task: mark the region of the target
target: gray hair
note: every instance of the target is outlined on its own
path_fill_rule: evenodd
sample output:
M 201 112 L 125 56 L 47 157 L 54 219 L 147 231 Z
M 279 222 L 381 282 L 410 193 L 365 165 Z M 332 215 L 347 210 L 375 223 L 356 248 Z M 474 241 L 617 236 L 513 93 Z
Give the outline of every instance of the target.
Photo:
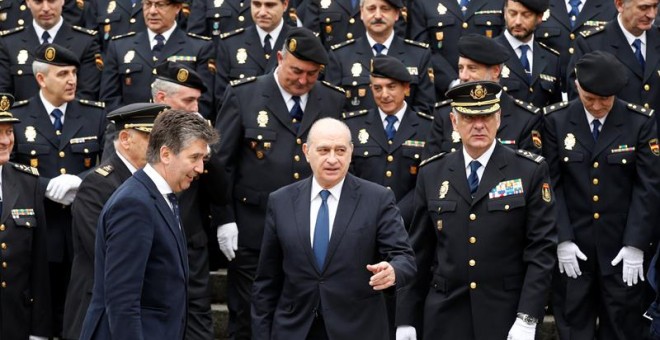
M 181 88 L 183 86 L 163 79 L 156 78 L 151 86 L 151 94 L 152 98 L 155 98 L 158 92 L 163 92 L 168 97 L 175 95 Z
M 350 129 L 347 124 L 340 120 L 330 117 L 327 117 L 316 120 L 311 127 L 307 137 L 306 144 L 311 145 L 317 133 L 317 131 L 321 130 L 338 128 L 344 130 L 347 136 L 349 141 L 352 146 L 352 140 L 351 133 Z
M 49 70 L 50 65 L 46 63 L 39 61 L 35 60 L 32 64 L 32 68 L 33 74 L 35 77 L 37 73 L 47 74 Z

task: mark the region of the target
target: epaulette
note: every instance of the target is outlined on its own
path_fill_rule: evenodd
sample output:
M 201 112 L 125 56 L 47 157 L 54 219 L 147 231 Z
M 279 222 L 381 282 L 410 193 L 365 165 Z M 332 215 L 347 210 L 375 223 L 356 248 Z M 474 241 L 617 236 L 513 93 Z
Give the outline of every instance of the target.
M 82 104 L 89 106 L 91 106 L 101 108 L 105 108 L 105 103 L 100 101 L 93 101 L 85 99 L 78 99 L 78 101 Z
M 111 40 L 115 40 L 120 39 L 126 37 L 132 36 L 136 34 L 136 32 L 130 32 L 125 34 L 119 35 L 118 35 L 111 37 Z
M 516 154 L 524 158 L 526 158 L 531 160 L 537 163 L 541 163 L 544 159 L 544 157 L 523 149 L 518 149 L 517 151 L 516 149 Z
M 31 99 L 24 99 L 26 100 L 17 101 L 13 103 L 12 108 L 15 108 L 26 105 L 29 101 Z
M 114 171 L 114 167 L 110 164 L 102 166 L 101 166 L 96 169 L 95 170 L 96 173 L 104 177 L 106 177 Z
M 326 85 L 326 86 L 335 90 L 343 94 L 345 94 L 345 90 L 341 87 L 334 85 L 331 83 L 326 81 L 322 81 L 322 84 Z
M 363 109 L 363 110 L 347 112 L 342 113 L 342 115 L 343 119 L 347 119 L 361 116 L 365 115 L 368 111 L 367 109 Z
M 19 26 L 11 29 L 0 31 L 0 36 L 5 36 L 21 31 L 26 27 L 24 26 Z
M 628 109 L 634 112 L 641 114 L 645 116 L 649 116 L 649 117 L 653 116 L 654 112 L 654 110 L 652 109 L 648 109 L 641 105 L 631 104 L 633 103 L 628 103 L 627 105 Z
M 96 30 L 88 29 L 83 27 L 77 26 L 71 26 L 74 30 L 94 36 L 97 35 L 98 31 Z
M 254 76 L 245 78 L 241 79 L 238 79 L 230 81 L 230 85 L 233 87 L 237 86 L 254 81 L 258 78 Z
M 543 110 L 544 115 L 546 115 L 555 111 L 557 111 L 566 107 L 568 107 L 567 106 L 569 102 L 567 101 L 563 101 L 544 107 Z
M 447 152 L 442 152 L 440 153 L 435 155 L 420 162 L 419 166 L 420 168 L 425 165 L 438 159 L 442 158 L 446 153 Z
M 448 99 L 443 101 L 437 102 L 434 104 L 434 108 L 439 108 L 445 106 L 446 106 L 452 103 L 452 99 Z
M 241 33 L 245 31 L 245 28 L 240 28 L 233 31 L 224 33 L 219 36 L 221 40 L 237 34 Z
M 536 107 L 532 104 L 518 99 L 514 99 L 515 104 L 516 104 L 521 107 L 530 112 L 536 114 L 540 112 L 541 110 L 540 108 Z
M 213 38 L 207 36 L 195 34 L 196 33 L 187 32 L 188 36 L 198 39 L 209 41 Z
M 21 164 L 13 163 L 12 163 L 14 168 L 28 174 L 30 174 L 34 176 L 39 176 L 39 172 L 38 169 L 33 167 Z
M 598 26 L 580 32 L 580 35 L 585 38 L 587 38 L 603 31 L 604 27 L 602 26 Z
M 355 39 L 351 39 L 331 46 L 331 50 L 335 50 L 340 48 L 351 44 L 355 42 Z
M 417 115 L 423 118 L 430 120 L 434 120 L 434 116 L 428 114 L 423 112 L 417 112 Z
M 427 49 L 429 48 L 429 44 L 427 43 L 420 42 L 413 40 L 408 39 L 404 39 L 404 43 L 405 42 L 410 45 L 421 47 Z
M 538 42 L 540 46 L 554 54 L 559 56 L 560 54 L 560 52 L 555 49 L 552 48 L 541 42 Z

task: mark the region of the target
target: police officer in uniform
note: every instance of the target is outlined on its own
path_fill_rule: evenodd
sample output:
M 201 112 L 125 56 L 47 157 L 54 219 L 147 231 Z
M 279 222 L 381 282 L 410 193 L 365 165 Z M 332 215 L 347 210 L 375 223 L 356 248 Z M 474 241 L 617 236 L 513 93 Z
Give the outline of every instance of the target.
M 575 65 L 576 83 L 579 99 L 546 107 L 544 152 L 550 165 L 552 182 L 556 187 L 558 207 L 557 221 L 559 234 L 557 254 L 559 269 L 553 296 L 553 307 L 560 338 L 642 339 L 648 331 L 641 316 L 647 306 L 642 307 L 644 271 L 644 255 L 654 251 L 648 248 L 657 225 L 657 203 L 660 198 L 660 150 L 653 111 L 640 105 L 625 102 L 615 96 L 628 83 L 626 66 L 622 65 L 613 54 L 602 51 L 586 53 Z
M 102 51 L 106 51 L 112 37 L 126 34 L 132 32 L 138 32 L 142 31 L 146 28 L 141 3 L 140 1 L 132 0 L 96 0 L 89 3 L 84 18 L 84 27 L 96 30 L 98 33 L 97 37 Z
M 0 268 L 0 339 L 48 339 L 51 330 L 49 281 L 46 239 L 46 224 L 43 203 L 43 192 L 40 188 L 37 169 L 25 165 L 8 162 L 14 143 L 14 125 L 20 121 L 9 110 L 14 100 L 10 94 L 0 93 Z
M 153 122 L 157 115 L 169 107 L 163 104 L 143 103 L 133 103 L 107 114 L 107 118 L 112 121 L 120 132 L 116 136 L 113 141 L 115 146 L 113 151 L 104 150 L 112 155 L 84 178 L 79 188 L 72 206 L 72 231 L 74 255 L 70 282 L 67 293 L 64 314 L 64 325 L 63 338 L 68 339 L 79 339 L 82 326 L 91 297 L 94 277 L 94 252 L 97 222 L 103 206 L 117 188 L 136 171 L 146 165 L 146 150 Z
M 411 75 L 410 89 L 408 95 L 408 104 L 418 111 L 430 113 L 432 109 L 431 105 L 435 102 L 434 82 L 430 79 L 433 74 L 430 52 L 425 44 L 403 39 L 394 33 L 394 23 L 399 16 L 403 5 L 401 0 L 363 0 L 361 4 L 361 18 L 367 32 L 365 36 L 356 39 L 352 39 L 332 47 L 330 62 L 326 70 L 326 80 L 345 89 L 347 98 L 346 111 L 352 111 L 375 108 L 373 97 L 369 91 L 369 79 L 370 61 L 374 56 L 383 54 L 394 57 L 402 61 Z
M 500 143 L 516 149 L 522 149 L 539 154 L 542 146 L 540 130 L 543 116 L 540 109 L 530 104 L 514 98 L 504 92 L 499 95 L 501 110 L 501 121 L 497 133 L 497 139 Z M 461 37 L 458 44 L 458 48 L 461 55 L 459 59 L 459 78 L 461 82 L 478 81 L 484 80 L 499 81 L 504 64 L 509 58 L 509 52 L 494 40 L 480 35 L 473 34 Z M 460 149 L 461 143 L 461 136 L 453 127 L 450 120 L 451 100 L 446 100 L 435 104 L 434 121 L 424 151 L 424 159 L 441 152 L 453 152 Z
M 18 26 L 22 26 L 31 21 L 32 19 L 31 13 L 25 3 L 25 0 L 3 0 L 0 4 L 0 32 L 14 28 Z
M 30 98 L 38 92 L 39 88 L 31 68 L 32 62 L 35 58 L 35 50 L 44 43 L 55 43 L 72 51 L 81 62 L 77 72 L 80 83 L 77 94 L 80 99 L 98 100 L 98 91 L 101 74 L 100 69 L 103 63 L 96 37 L 96 31 L 86 29 L 66 23 L 61 14 L 64 0 L 57 0 L 52 3 L 46 1 L 26 0 L 27 5 L 35 19 L 27 21 L 24 25 L 2 32 L 0 42 L 0 71 L 4 76 L 0 78 L 0 91 L 13 93 L 18 102 Z
M 457 152 L 439 154 L 422 162 L 415 192 L 415 211 L 410 232 L 411 244 L 415 253 L 418 272 L 414 281 L 397 292 L 397 340 L 426 339 L 442 340 L 499 339 L 534 340 L 536 326 L 545 314 L 546 296 L 550 292 L 552 272 L 555 264 L 556 232 L 554 219 L 555 209 L 548 167 L 542 157 L 524 150 L 513 150 L 495 141 L 501 113 L 497 93 L 501 91 L 499 84 L 485 80 L 457 85 L 446 94 L 452 101 L 451 121 L 464 143 Z
M 228 190 L 228 204 L 224 207 L 221 224 L 218 228 L 218 240 L 220 248 L 230 261 L 228 269 L 228 305 L 230 312 L 230 331 L 236 339 L 250 339 L 250 298 L 252 283 L 259 256 L 268 195 L 280 187 L 308 177 L 312 173 L 302 153 L 302 145 L 313 122 L 322 117 L 339 117 L 345 101 L 344 92 L 328 83 L 317 81 L 322 66 L 328 63 L 327 53 L 317 37 L 310 31 L 304 28 L 292 28 L 285 39 L 283 49 L 277 54 L 278 66 L 273 73 L 255 78 L 247 78 L 229 88 L 224 96 L 224 102 L 216 120 L 216 128 L 222 136 L 222 141 L 212 155 L 208 170 L 216 176 L 225 176 L 225 182 L 234 184 Z
M 505 91 L 513 97 L 530 103 L 538 107 L 543 107 L 562 100 L 561 91 L 561 83 L 565 78 L 560 72 L 559 53 L 534 39 L 534 32 L 537 26 L 541 22 L 543 13 L 548 8 L 548 0 L 506 0 L 504 10 L 506 29 L 503 34 L 494 39 L 507 48 L 509 58 L 504 64 L 501 74 L 500 83 Z
M 36 70 L 35 76 L 41 89 L 37 94 L 28 100 L 14 105 L 13 114 L 22 121 L 15 125 L 16 144 L 14 150 L 14 162 L 32 166 L 39 169 L 41 189 L 46 190 L 45 211 L 48 224 L 48 259 L 50 263 L 51 293 L 53 300 L 53 336 L 60 336 L 62 328 L 62 317 L 64 301 L 68 283 L 72 258 L 71 217 L 70 205 L 83 178 L 97 163 L 97 159 L 101 156 L 106 120 L 102 103 L 88 101 L 74 98 L 77 83 L 76 72 L 80 64 L 75 54 L 67 49 L 56 44 L 44 44 L 37 49 L 32 67 Z

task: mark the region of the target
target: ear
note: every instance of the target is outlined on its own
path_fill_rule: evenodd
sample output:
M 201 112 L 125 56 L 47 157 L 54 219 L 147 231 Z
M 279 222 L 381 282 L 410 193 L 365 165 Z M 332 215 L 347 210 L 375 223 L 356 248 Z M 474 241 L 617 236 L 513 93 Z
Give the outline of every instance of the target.
M 164 145 L 162 146 L 161 146 L 159 150 L 160 158 L 160 162 L 164 164 L 169 164 L 171 160 L 173 153 L 172 153 L 170 148 Z
M 46 84 L 45 83 L 45 76 L 43 73 L 39 72 L 35 75 L 35 77 L 37 82 L 40 88 L 45 88 Z
M 302 148 L 304 154 L 306 158 L 307 162 L 309 162 L 308 151 L 309 153 L 309 147 L 307 143 L 303 143 Z
M 130 148 L 130 143 L 131 133 L 127 130 L 123 129 L 118 132 L 118 138 L 119 144 L 122 148 L 126 150 Z
M 457 131 L 457 120 L 456 113 L 452 112 L 450 112 L 450 118 L 452 125 L 454 131 Z

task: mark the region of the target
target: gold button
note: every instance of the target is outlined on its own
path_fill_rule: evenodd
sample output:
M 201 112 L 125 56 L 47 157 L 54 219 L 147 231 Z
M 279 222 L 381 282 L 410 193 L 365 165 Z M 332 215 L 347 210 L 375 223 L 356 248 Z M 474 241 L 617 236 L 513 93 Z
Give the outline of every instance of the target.
M 419 154 L 415 154 L 414 157 L 415 159 L 419 159 L 420 157 L 420 155 Z
M 594 162 L 593 164 L 593 168 L 598 168 L 599 167 L 599 163 L 598 162 Z
M 8 249 L 7 248 L 6 242 L 5 244 L 4 242 L 0 244 L 0 248 L 4 250 Z
M 506 86 L 504 86 L 502 87 L 505 92 L 508 91 L 508 87 Z
M 565 157 L 563 158 L 564 162 L 568 162 L 569 161 L 569 157 Z
M 64 158 L 65 157 L 65 153 L 62 151 L 59 152 L 59 157 Z
M 214 16 L 214 18 L 219 18 L 220 17 L 219 13 L 216 13 Z
M 597 195 L 593 195 L 593 198 L 592 198 L 594 202 L 598 202 L 599 200 L 599 196 Z
M 356 86 L 357 85 L 357 81 L 353 81 L 351 84 L 352 86 Z
M 644 103 L 644 107 L 647 109 L 651 108 L 649 107 L 651 106 L 647 103 Z
M 85 153 L 89 153 L 89 149 L 88 148 L 84 148 L 83 151 Z
M 262 140 L 263 138 L 263 136 L 262 135 L 258 135 L 257 138 L 258 140 Z
M 645 84 L 644 86 L 644 90 L 647 91 L 651 90 L 650 89 L 650 85 L 649 84 Z
M 297 144 L 300 145 L 302 144 L 302 140 L 299 138 L 297 138 L 296 141 Z
M 547 33 L 544 33 L 544 37 L 546 38 L 549 37 L 549 33 L 545 32 Z
M 3 287 L 1 288 L 6 288 L 7 286 L 6 282 L 4 280 L 0 285 Z
M 18 75 L 22 75 L 23 73 L 23 71 L 22 70 L 18 70 L 17 73 Z
M 28 227 L 30 227 L 31 226 L 30 222 L 27 222 L 24 224 Z
M 599 183 L 599 182 L 598 178 L 594 178 L 592 181 L 592 182 L 594 185 L 598 185 Z
M 136 23 L 136 19 L 134 18 L 132 18 L 128 21 L 132 24 Z
M 245 202 L 243 203 L 247 202 L 247 198 L 245 197 L 243 197 L 242 200 L 242 202 Z
M 299 173 L 294 173 L 293 176 L 295 180 L 296 178 L 296 180 L 300 178 L 300 177 Z
M 325 20 L 326 23 L 329 23 L 331 20 L 328 16 Z
M 470 260 L 469 261 L 469 266 L 474 267 L 476 265 L 476 261 L 472 259 Z
M 350 24 L 354 24 L 355 23 L 355 19 L 354 18 L 350 18 L 349 21 Z
M 490 25 L 491 27 L 492 23 L 491 21 L 487 21 L 486 23 L 489 27 Z
M 7 268 L 8 266 L 7 262 L 2 262 L 2 266 L 3 268 Z
M 386 176 L 387 177 L 391 177 L 392 175 L 392 173 L 389 169 L 388 172 L 387 170 L 385 174 Z
M 26 5 L 21 5 L 20 8 L 21 11 L 25 11 L 26 9 Z
M 203 173 L 206 174 L 208 174 L 208 169 L 204 169 Z
M 454 152 L 457 150 L 455 148 L 450 148 L 452 149 L 449 151 Z
M 575 39 L 575 35 L 576 34 L 572 33 L 569 35 L 570 39 L 570 40 L 574 40 Z
M 471 282 L 470 284 L 470 288 L 472 289 L 476 289 L 477 287 L 477 286 L 476 282 Z
M 437 230 L 440 231 L 443 229 L 443 225 L 442 220 L 438 220 L 436 223 Z
M 469 219 L 472 221 L 476 220 L 476 214 L 473 213 L 469 215 Z
M 476 239 L 475 237 L 470 237 L 469 239 L 469 243 L 471 244 L 475 244 L 477 240 Z
M 572 47 L 570 47 L 568 51 L 569 51 L 569 54 L 573 54 L 574 52 L 574 48 Z
M 393 144 L 393 141 L 392 140 L 388 140 L 388 144 L 391 145 Z
M 439 214 L 442 210 L 442 207 L 438 207 L 437 211 L 438 211 Z
M 506 204 L 504 207 L 505 210 L 509 210 L 510 209 L 510 205 Z
M 364 151 L 363 155 L 365 156 L 369 155 L 369 152 L 368 151 Z
M 469 23 L 465 22 L 462 24 L 462 28 L 467 29 L 468 28 L 468 24 Z
M 61 174 L 66 174 L 66 169 L 65 168 L 61 168 L 60 171 Z
M 627 162 L 627 160 L 626 159 L 622 159 L 621 163 L 622 161 L 622 164 L 626 164 Z
M 30 154 L 32 155 L 36 155 L 36 150 L 31 150 Z
M 242 15 L 238 17 L 238 19 L 241 23 L 242 22 L 245 20 L 244 15 L 243 17 Z
M 395 159 L 394 158 L 392 155 L 388 155 L 387 157 L 387 161 L 390 162 L 391 162 Z
M 598 219 L 600 218 L 600 214 L 598 213 L 594 213 L 593 216 L 594 219 Z
M 294 159 L 296 162 L 300 161 L 300 156 L 299 155 L 295 155 L 294 158 Z
M 110 21 L 109 17 L 108 19 L 107 17 L 104 21 L 105 23 L 109 23 Z
M 353 38 L 353 34 L 349 32 L 349 33 L 346 34 L 347 39 L 351 39 Z
M 6 228 L 4 224 L 1 224 L 0 227 L 0 231 L 5 231 Z

